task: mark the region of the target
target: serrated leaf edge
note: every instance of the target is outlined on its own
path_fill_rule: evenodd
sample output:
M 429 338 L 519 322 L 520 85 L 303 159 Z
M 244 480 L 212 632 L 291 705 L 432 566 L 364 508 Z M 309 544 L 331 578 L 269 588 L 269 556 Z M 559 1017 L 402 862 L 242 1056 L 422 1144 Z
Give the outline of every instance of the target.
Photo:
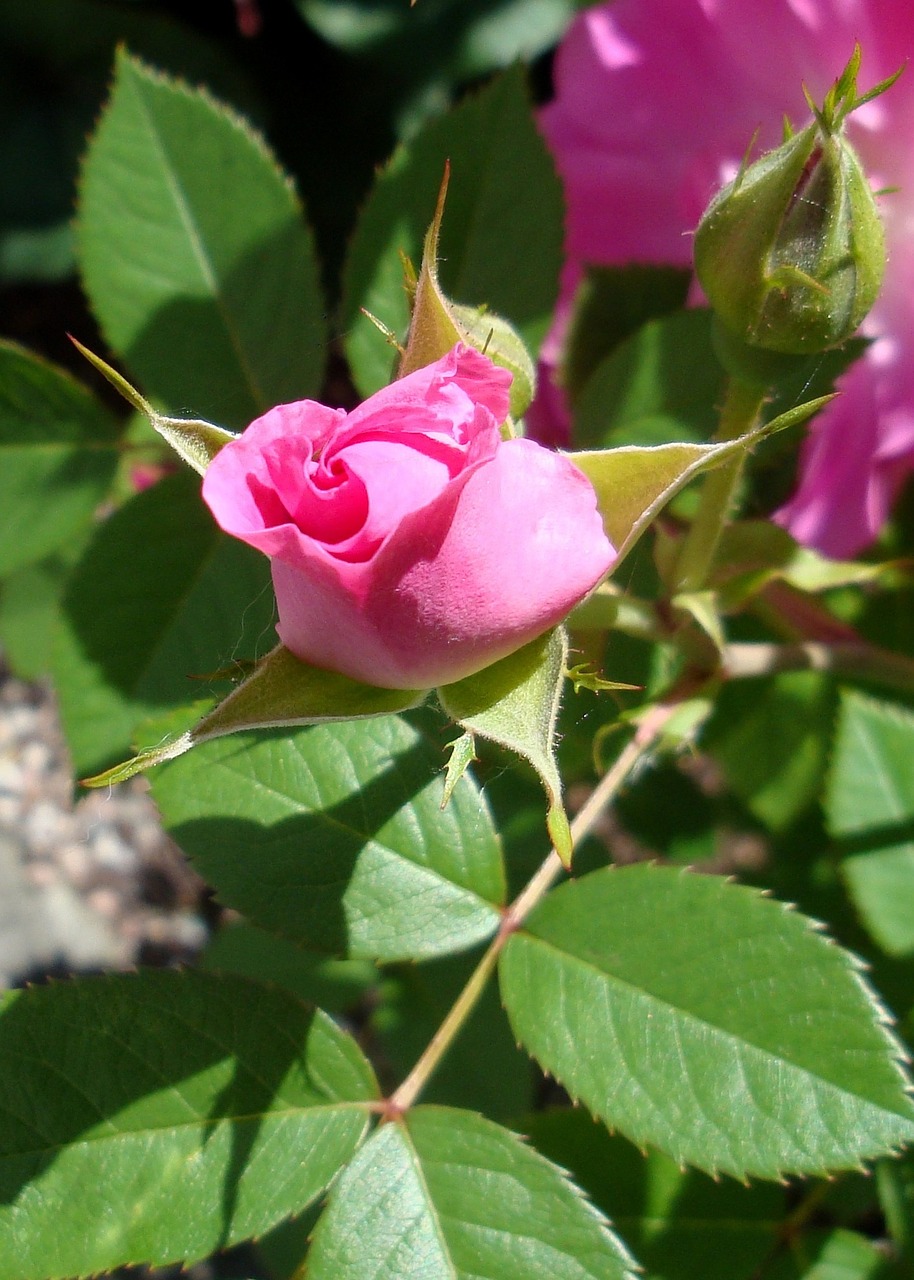
M 786 914 L 795 914 L 806 926 L 807 932 L 816 934 L 825 945 L 838 951 L 846 964 L 848 974 L 860 989 L 873 1015 L 875 1024 L 881 1032 L 888 1057 L 896 1071 L 899 1083 L 907 1098 L 914 1101 L 914 1084 L 902 1069 L 914 1056 L 892 1029 L 898 1024 L 877 992 L 862 977 L 870 967 L 866 961 L 838 943 L 828 932 L 824 923 L 799 911 L 795 904 L 774 898 L 772 891 L 741 883 L 732 876 L 720 877 L 741 891 L 760 898 L 768 898 Z M 645 1154 L 651 1149 L 659 1151 L 679 1163 L 680 1168 L 694 1167 L 716 1179 L 726 1175 L 747 1184 L 752 1177 L 787 1183 L 798 1171 L 790 1168 L 762 1174 L 748 1168 L 740 1172 L 717 1165 L 683 1162 L 681 1157 L 654 1142 L 648 1142 L 628 1132 L 624 1136 Z M 612 1134 L 623 1132 L 574 1092 L 571 1085 L 539 1062 L 532 1050 L 515 1036 L 515 1046 L 549 1078 L 555 1080 L 567 1093 L 573 1105 L 584 1109 Z M 867 1161 L 900 1154 L 908 1148 L 906 1143 L 900 1142 L 888 1148 L 862 1157 L 857 1163 L 844 1165 L 840 1168 L 864 1173 L 868 1172 Z M 803 1169 L 799 1172 L 804 1176 L 817 1172 L 823 1177 L 833 1170 L 824 1167 L 820 1170 Z M 695 868 L 685 866 L 679 870 L 680 876 L 703 874 Z M 503 998 L 499 983 L 499 1001 L 511 1025 L 510 1012 Z M 613 874 L 622 868 L 611 863 L 603 871 Z M 821 1081 L 842 1093 L 847 1091 L 826 1081 Z M 528 931 L 522 924 L 517 933 L 522 936 Z M 796 1068 L 807 1074 L 812 1074 L 806 1068 Z M 541 941 L 532 934 L 527 934 L 532 940 Z M 912 1143 L 914 1143 L 914 1124 L 912 1124 Z
M 431 1103 L 421 1105 L 420 1110 L 447 1113 L 468 1114 L 484 1122 L 486 1126 L 496 1130 L 525 1151 L 538 1164 L 558 1174 L 559 1180 L 581 1206 L 609 1236 L 620 1265 L 625 1268 L 619 1280 L 638 1280 L 643 1270 L 630 1253 L 622 1239 L 615 1233 L 611 1219 L 576 1182 L 572 1174 L 562 1165 L 543 1154 L 527 1136 L 515 1130 L 499 1124 L 480 1112 L 470 1108 L 461 1108 Z M 414 1165 L 417 1169 L 417 1177 L 425 1190 L 428 1186 L 421 1170 L 422 1160 L 409 1132 L 409 1113 L 396 1124 L 404 1133 Z M 431 1205 L 430 1193 L 428 1199 Z
M 252 146 L 284 188 L 290 200 L 290 211 L 296 215 L 309 243 L 312 258 L 316 264 L 314 236 L 305 207 L 291 175 L 283 169 L 262 133 L 237 109 L 211 92 L 205 84 L 193 85 L 184 77 L 162 71 L 129 50 L 125 41 L 116 47 L 115 58 L 105 97 L 92 128 L 87 137 L 77 172 L 73 222 L 81 274 L 83 243 L 81 216 L 88 166 L 100 131 L 104 125 L 117 84 L 121 67 L 126 65 L 159 87 L 169 89 L 190 101 L 203 102 Z M 88 291 L 84 289 L 90 310 L 109 348 L 121 355 L 119 345 L 112 340 L 108 327 L 98 313 Z M 251 387 L 264 410 L 270 407 L 256 387 Z

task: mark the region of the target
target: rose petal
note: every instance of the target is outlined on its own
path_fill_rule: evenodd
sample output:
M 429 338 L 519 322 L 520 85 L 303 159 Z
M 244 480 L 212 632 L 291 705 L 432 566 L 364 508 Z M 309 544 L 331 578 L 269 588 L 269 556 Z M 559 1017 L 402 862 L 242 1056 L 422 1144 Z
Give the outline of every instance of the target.
M 313 453 L 345 418 L 345 412 L 307 400 L 275 407 L 253 422 L 241 436 L 224 446 L 209 465 L 203 479 L 202 494 L 220 526 L 231 535 L 244 539 L 268 554 L 272 554 L 274 525 L 293 519 L 289 507 L 295 505 L 300 485 L 295 478 L 302 475 Z M 267 535 L 263 541 L 255 540 L 262 534 Z
M 615 554 L 605 535 L 590 481 L 567 459 L 524 440 L 507 441 L 487 464 L 462 475 L 430 506 L 405 518 L 368 569 L 312 563 L 306 572 L 274 561 L 274 583 L 280 615 L 279 634 L 285 644 L 302 659 L 386 687 L 433 687 L 455 681 L 512 652 L 559 622 L 610 568 Z

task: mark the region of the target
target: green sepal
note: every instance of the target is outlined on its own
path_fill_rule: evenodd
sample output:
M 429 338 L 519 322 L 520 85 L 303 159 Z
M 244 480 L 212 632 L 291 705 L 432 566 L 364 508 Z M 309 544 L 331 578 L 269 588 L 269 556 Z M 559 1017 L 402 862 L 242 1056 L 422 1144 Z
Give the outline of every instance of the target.
M 516 330 L 507 320 L 485 308 L 451 304 L 452 313 L 463 330 L 464 340 L 484 353 L 498 366 L 509 370 L 513 378 L 510 390 L 510 415 L 515 420 L 520 418 L 532 402 L 536 389 L 536 374 L 535 365 L 525 344 Z
M 397 373 L 399 379 L 438 360 L 454 347 L 464 336 L 440 287 L 437 273 L 438 245 L 450 170 L 446 167 L 437 200 L 434 216 L 424 238 L 422 262 L 413 290 L 409 277 L 411 270 L 407 268 L 407 291 L 413 294 L 409 332 Z
M 212 460 L 223 446 L 236 438 L 232 432 L 203 420 L 188 420 L 175 418 L 159 413 L 126 379 L 97 355 L 71 336 L 71 340 L 80 352 L 132 406 L 138 412 L 146 416 L 152 426 L 186 463 L 202 475 Z
M 455 787 L 470 765 L 476 759 L 475 750 L 475 739 L 471 732 L 466 732 L 458 738 L 446 745 L 449 755 L 441 804 L 442 809 L 447 806 Z
M 567 639 L 563 628 L 559 627 L 509 656 L 467 678 L 439 689 L 438 696 L 444 711 L 467 731 L 493 741 L 526 759 L 538 773 L 548 797 L 547 830 L 557 853 L 566 867 L 570 865 L 572 850 L 570 828 L 562 800 L 561 780 L 556 761 L 556 723 L 566 671 Z
M 862 50 L 858 41 L 854 47 L 851 57 L 838 78 L 826 94 L 821 108 L 817 107 L 808 90 L 803 86 L 804 97 L 822 129 L 827 132 L 836 132 L 848 115 L 864 104 L 881 95 L 897 81 L 904 69 L 905 62 L 893 73 L 862 94 L 857 93 L 857 79 L 862 59 Z
M 357 682 L 342 674 L 309 666 L 280 644 L 259 662 L 251 675 L 191 729 L 112 768 L 82 781 L 87 787 L 100 787 L 120 782 L 159 763 L 176 758 L 200 743 L 238 731 L 263 728 L 298 726 L 387 715 L 418 706 L 427 697 L 427 691 L 409 691 L 377 688 Z
M 667 503 L 695 476 L 754 446 L 770 435 L 805 421 L 833 399 L 834 395 L 826 395 L 796 407 L 730 441 L 704 444 L 676 443 L 650 447 L 626 446 L 614 449 L 581 451 L 567 455 L 590 480 L 595 490 L 607 535 L 618 550 L 614 570 Z
M 497 365 L 508 370 L 513 378 L 510 394 L 510 411 L 513 418 L 519 417 L 531 403 L 535 390 L 535 366 L 523 341 L 508 321 L 485 308 L 467 306 L 452 302 L 442 291 L 438 278 L 438 248 L 450 170 L 446 167 L 433 219 L 424 239 L 422 263 L 417 277 L 413 280 L 411 264 L 405 263 L 405 287 L 413 302 L 407 340 L 396 376 L 403 377 L 438 360 L 460 342 L 483 352 Z
M 601 676 L 588 661 L 570 666 L 565 673 L 566 677 L 571 680 L 576 693 L 584 689 L 597 693 L 605 691 L 618 690 L 636 691 L 642 686 L 608 680 Z

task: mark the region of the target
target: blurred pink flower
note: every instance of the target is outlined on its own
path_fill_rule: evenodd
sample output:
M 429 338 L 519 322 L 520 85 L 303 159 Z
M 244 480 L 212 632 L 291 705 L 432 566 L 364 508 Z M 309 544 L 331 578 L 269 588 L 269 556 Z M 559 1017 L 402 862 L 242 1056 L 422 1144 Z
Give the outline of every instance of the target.
M 801 85 L 820 101 L 860 41 L 864 55 L 858 83 L 861 93 L 892 73 L 914 53 L 914 3 L 910 0 L 617 0 L 580 13 L 559 48 L 555 69 L 556 97 L 541 113 L 541 124 L 564 183 L 568 205 L 565 272 L 557 319 L 543 352 L 542 391 L 532 412 L 532 432 L 538 439 L 556 439 L 569 421 L 560 388 L 552 381 L 571 298 L 583 264 L 621 265 L 630 262 L 691 263 L 691 233 L 713 192 L 734 175 L 751 136 L 759 130 L 756 152 L 779 144 L 784 113 L 798 126 L 810 118 Z M 880 199 L 890 256 L 883 291 L 862 330 L 874 343 L 839 383 L 842 395 L 813 422 L 803 449 L 798 490 L 776 517 L 801 541 L 835 557 L 855 554 L 879 532 L 902 480 L 914 469 L 914 72 L 912 68 L 884 95 L 853 114 L 847 129 L 875 189 L 899 188 Z

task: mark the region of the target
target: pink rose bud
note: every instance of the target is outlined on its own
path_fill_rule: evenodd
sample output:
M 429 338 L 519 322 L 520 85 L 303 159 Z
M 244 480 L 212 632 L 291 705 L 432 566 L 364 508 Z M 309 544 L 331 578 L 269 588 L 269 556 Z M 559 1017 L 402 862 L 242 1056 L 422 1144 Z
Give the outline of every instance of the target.
M 553 627 L 596 585 L 614 561 L 589 480 L 568 459 L 525 439 L 503 440 L 499 428 L 508 415 L 510 374 L 470 347 L 458 344 L 446 356 L 386 387 L 349 414 L 309 400 L 278 406 L 259 418 L 215 457 L 204 477 L 203 495 L 221 528 L 270 556 L 282 644 L 302 660 L 383 688 L 431 688 L 461 679 L 504 657 Z

